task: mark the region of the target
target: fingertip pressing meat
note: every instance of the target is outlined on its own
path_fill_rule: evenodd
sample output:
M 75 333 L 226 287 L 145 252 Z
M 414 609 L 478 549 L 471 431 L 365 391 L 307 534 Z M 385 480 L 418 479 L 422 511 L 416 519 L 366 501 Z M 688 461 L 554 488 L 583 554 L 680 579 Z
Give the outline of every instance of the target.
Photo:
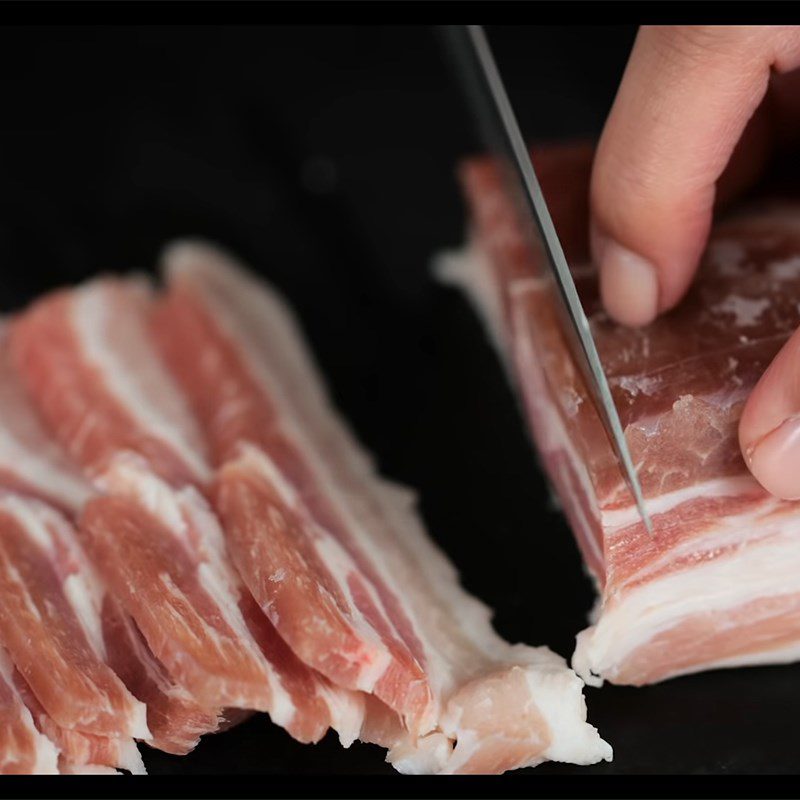
M 718 221 L 694 285 L 680 306 L 643 329 L 630 330 L 614 324 L 601 308 L 595 271 L 588 259 L 586 204 L 591 147 L 544 148 L 538 155 L 539 176 L 573 270 L 654 523 L 654 536 L 644 530 L 584 385 L 573 369 L 534 253 L 522 235 L 494 164 L 486 160 L 471 161 L 462 168 L 462 181 L 472 209 L 472 238 L 464 252 L 440 261 L 443 275 L 465 287 L 485 317 L 520 392 L 538 450 L 601 594 L 593 625 L 579 635 L 573 665 L 589 683 L 643 684 L 714 667 L 796 660 L 800 655 L 800 549 L 795 531 L 800 505 L 771 498 L 747 472 L 736 431 L 746 397 L 768 364 L 800 322 L 800 208 L 787 202 L 760 202 Z
M 295 323 L 280 299 L 214 248 L 193 242 L 172 246 L 164 256 L 170 292 L 153 319 L 156 335 L 168 364 L 184 388 L 211 443 L 219 469 L 212 494 L 244 581 L 296 653 L 335 682 L 371 691 L 361 738 L 389 747 L 389 760 L 404 772 L 498 772 L 554 758 L 586 764 L 611 757 L 611 749 L 587 722 L 581 682 L 559 657 L 542 648 L 508 645 L 493 632 L 488 609 L 459 588 L 456 571 L 428 538 L 414 512 L 412 494 L 378 478 L 372 464 L 332 408 Z M 188 343 L 202 352 L 202 359 L 185 359 Z M 322 650 L 317 643 L 320 635 L 330 647 Z

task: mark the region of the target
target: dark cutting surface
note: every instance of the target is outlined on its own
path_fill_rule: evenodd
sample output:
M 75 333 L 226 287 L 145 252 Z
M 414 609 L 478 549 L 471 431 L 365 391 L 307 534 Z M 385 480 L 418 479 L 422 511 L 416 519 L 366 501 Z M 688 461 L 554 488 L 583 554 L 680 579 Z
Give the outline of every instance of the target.
M 418 489 L 427 527 L 459 568 L 468 589 L 496 609 L 496 626 L 506 638 L 547 645 L 567 656 L 594 598 L 567 526 L 551 505 L 512 395 L 480 325 L 461 296 L 434 283 L 429 268 L 432 253 L 461 243 L 464 211 L 453 177 L 454 166 L 474 145 L 470 122 L 431 31 L 424 28 L 286 29 L 172 26 L 167 28 L 0 28 L 0 255 L 3 310 L 11 310 L 44 290 L 106 270 L 151 269 L 161 245 L 174 236 L 199 235 L 218 240 L 252 263 L 290 298 L 300 316 L 337 402 L 388 476 Z M 591 767 L 546 764 L 533 774 L 791 773 L 800 765 L 800 665 L 714 672 L 641 689 L 610 687 L 586 692 L 590 719 L 615 749 L 615 762 Z M 628 28 L 516 28 L 489 30 L 528 137 L 551 139 L 599 133 L 635 32 Z M 207 737 L 190 757 L 173 757 L 143 748 L 150 773 L 389 774 L 379 748 L 361 745 L 342 750 L 332 736 L 316 746 L 301 746 L 262 715 L 225 734 Z

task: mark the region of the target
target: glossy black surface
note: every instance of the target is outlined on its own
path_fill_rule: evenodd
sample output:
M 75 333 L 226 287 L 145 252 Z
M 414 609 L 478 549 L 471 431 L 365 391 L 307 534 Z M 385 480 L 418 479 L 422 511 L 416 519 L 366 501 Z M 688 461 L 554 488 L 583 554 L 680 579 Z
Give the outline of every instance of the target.
M 568 655 L 594 598 L 571 537 L 559 513 L 551 507 L 513 397 L 479 324 L 461 297 L 431 280 L 430 255 L 461 240 L 464 210 L 452 175 L 456 160 L 474 146 L 469 121 L 430 31 L 422 28 L 284 29 L 174 26 L 167 28 L 0 28 L 0 302 L 7 311 L 53 286 L 106 270 L 150 269 L 160 246 L 173 237 L 194 234 L 216 239 L 246 258 L 287 294 L 300 314 L 336 400 L 390 477 L 417 488 L 428 527 L 460 569 L 466 586 L 496 609 L 497 627 L 505 637 L 548 645 Z M 800 666 L 719 672 L 680 679 L 652 688 L 587 690 L 590 718 L 617 750 L 614 763 L 585 768 L 547 764 L 533 774 L 686 773 L 790 773 L 799 763 Z M 633 30 L 611 28 L 516 28 L 490 31 L 528 137 L 541 139 L 597 134 L 630 49 Z M 315 747 L 300 746 L 262 716 L 220 736 L 210 737 L 184 759 L 146 750 L 145 759 L 152 774 L 256 772 L 275 775 L 390 774 L 378 748 L 358 745 L 345 752 L 330 738 Z

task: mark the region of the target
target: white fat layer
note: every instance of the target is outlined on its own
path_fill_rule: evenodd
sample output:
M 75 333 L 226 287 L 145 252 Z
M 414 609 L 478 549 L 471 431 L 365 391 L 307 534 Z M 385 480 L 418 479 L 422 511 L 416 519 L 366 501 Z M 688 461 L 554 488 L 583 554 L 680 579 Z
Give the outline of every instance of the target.
M 129 772 L 134 775 L 146 775 L 147 772 L 137 745 L 133 739 L 126 739 L 120 745 L 120 757 L 119 762 L 116 766 Z
M 783 281 L 794 281 L 800 274 L 800 256 L 795 255 L 783 260 L 771 262 L 768 266 L 768 270 L 771 277 L 776 280 Z
M 756 325 L 762 314 L 770 305 L 769 299 L 765 298 L 752 299 L 731 294 L 710 308 L 712 312 L 729 314 L 734 316 L 733 324 L 737 327 L 751 327 Z
M 579 635 L 573 666 L 587 683 L 596 683 L 596 676 L 613 675 L 629 656 L 659 634 L 698 614 L 729 611 L 756 600 L 800 593 L 800 550 L 797 545 L 800 534 L 800 521 L 784 519 L 774 523 L 759 520 L 757 515 L 743 515 L 740 533 L 741 546 L 738 552 L 700 563 L 693 567 L 665 575 L 625 592 L 606 605 L 598 623 Z M 763 538 L 758 541 L 748 541 L 754 524 L 763 529 Z
M 750 474 L 712 479 L 654 497 L 648 498 L 648 510 L 651 516 L 666 514 L 682 504 L 699 498 L 720 497 L 740 497 L 750 494 L 757 497 L 764 495 L 764 491 Z M 611 536 L 629 526 L 640 523 L 641 518 L 635 505 L 621 508 L 601 511 L 601 519 L 606 537 Z
M 102 596 L 95 592 L 87 583 L 84 576 L 74 572 L 64 582 L 64 593 L 77 617 L 95 654 L 101 660 L 105 661 L 107 656 L 103 634 L 101 617 L 102 605 Z
M 50 739 L 36 731 L 37 735 L 36 743 L 36 761 L 33 769 L 34 774 L 45 775 L 58 774 L 58 759 L 60 751 L 57 747 Z M 29 724 L 33 725 L 32 717 Z
M 552 742 L 543 755 L 549 760 L 579 764 L 591 764 L 602 760 L 612 761 L 613 751 L 610 745 L 601 738 L 596 728 L 587 723 L 587 711 L 583 691 L 583 682 L 573 671 L 560 668 L 526 670 L 526 676 L 531 696 L 550 729 Z
M 451 758 L 453 750 L 453 743 L 448 737 L 435 731 L 413 742 L 409 739 L 403 740 L 388 751 L 386 759 L 401 774 L 418 775 L 438 774 L 443 771 Z
M 86 357 L 102 375 L 107 389 L 116 396 L 120 404 L 144 430 L 155 435 L 167 444 L 193 472 L 199 482 L 210 480 L 211 472 L 202 455 L 202 440 L 193 423 L 193 418 L 183 398 L 158 357 L 142 320 L 133 304 L 122 314 L 118 304 L 111 302 L 102 283 L 96 282 L 75 291 L 72 309 L 72 320 Z M 126 335 L 126 353 L 121 353 L 119 348 L 109 344 L 107 332 L 113 327 L 123 328 Z
M 748 530 L 747 545 L 751 544 L 774 535 L 774 528 L 762 525 L 759 518 L 780 508 L 783 502 L 771 496 L 763 499 L 744 513 L 727 515 L 719 519 L 714 527 L 704 532 L 702 537 L 690 537 L 685 541 L 677 544 L 634 574 L 632 580 L 638 582 L 666 567 L 674 565 L 683 558 L 696 559 L 706 554 L 714 555 L 728 548 L 740 548 L 743 544 L 743 529 Z
M 177 500 L 175 490 L 159 477 L 149 468 L 145 459 L 131 452 L 122 452 L 114 458 L 106 471 L 98 476 L 97 483 L 103 488 L 118 496 L 128 498 L 135 501 L 164 524 L 186 549 L 191 549 L 187 537 L 187 526 Z
M 59 468 L 52 452 L 48 453 L 35 452 L 17 440 L 12 431 L 5 427 L 0 429 L 0 464 L 9 471 L 14 473 L 25 485 L 55 501 L 72 512 L 79 510 L 90 496 L 91 492 L 89 485 L 76 474 Z
M 795 641 L 788 645 L 772 649 L 767 649 L 728 658 L 707 662 L 698 667 L 675 673 L 675 676 L 701 670 L 731 668 L 746 666 L 781 664 L 793 663 L 800 660 L 800 641 Z
M 341 746 L 348 748 L 359 738 L 365 715 L 365 697 L 361 692 L 348 691 L 337 687 L 333 687 L 322 681 L 318 681 L 318 693 L 325 702 L 329 710 L 331 721 L 331 726 L 338 735 Z

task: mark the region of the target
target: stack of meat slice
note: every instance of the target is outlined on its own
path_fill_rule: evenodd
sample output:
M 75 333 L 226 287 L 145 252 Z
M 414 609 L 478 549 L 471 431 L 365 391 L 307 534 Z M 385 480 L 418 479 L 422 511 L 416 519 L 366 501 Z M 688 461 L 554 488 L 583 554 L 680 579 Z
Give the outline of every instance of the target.
M 141 769 L 134 738 L 178 755 L 193 749 L 202 734 L 223 729 L 255 711 L 264 711 L 299 741 L 314 742 L 333 729 L 346 747 L 357 738 L 387 747 L 390 762 L 404 772 L 498 772 L 551 759 L 587 764 L 611 757 L 611 750 L 587 722 L 581 680 L 550 650 L 505 643 L 491 628 L 489 609 L 460 589 L 454 569 L 426 535 L 415 514 L 413 494 L 383 481 L 330 405 L 292 317 L 280 299 L 221 253 L 205 245 L 186 243 L 170 247 L 165 256 L 167 290 L 158 295 L 143 278 L 106 278 L 46 296 L 12 321 L 3 343 L 0 385 L 0 595 L 0 645 L 9 650 L 0 696 L 14 733 L 1 760 L 11 771 Z
M 543 188 L 562 238 L 640 477 L 655 531 L 650 536 L 642 524 L 585 387 L 573 368 L 541 270 L 541 257 L 523 236 L 496 167 L 486 159 L 466 163 L 461 174 L 472 213 L 471 240 L 465 249 L 440 261 L 442 275 L 465 286 L 481 310 L 519 388 L 539 452 L 599 589 L 600 598 L 591 627 L 579 636 L 573 664 L 586 681 L 641 684 L 712 667 L 790 661 L 800 657 L 800 502 L 780 502 L 766 493 L 749 474 L 738 447 L 737 426 L 745 398 L 770 361 L 800 322 L 800 207 L 783 202 L 759 203 L 724 219 L 715 227 L 695 285 L 679 307 L 642 330 L 626 330 L 612 323 L 602 310 L 586 241 L 590 146 L 543 149 L 536 158 Z

